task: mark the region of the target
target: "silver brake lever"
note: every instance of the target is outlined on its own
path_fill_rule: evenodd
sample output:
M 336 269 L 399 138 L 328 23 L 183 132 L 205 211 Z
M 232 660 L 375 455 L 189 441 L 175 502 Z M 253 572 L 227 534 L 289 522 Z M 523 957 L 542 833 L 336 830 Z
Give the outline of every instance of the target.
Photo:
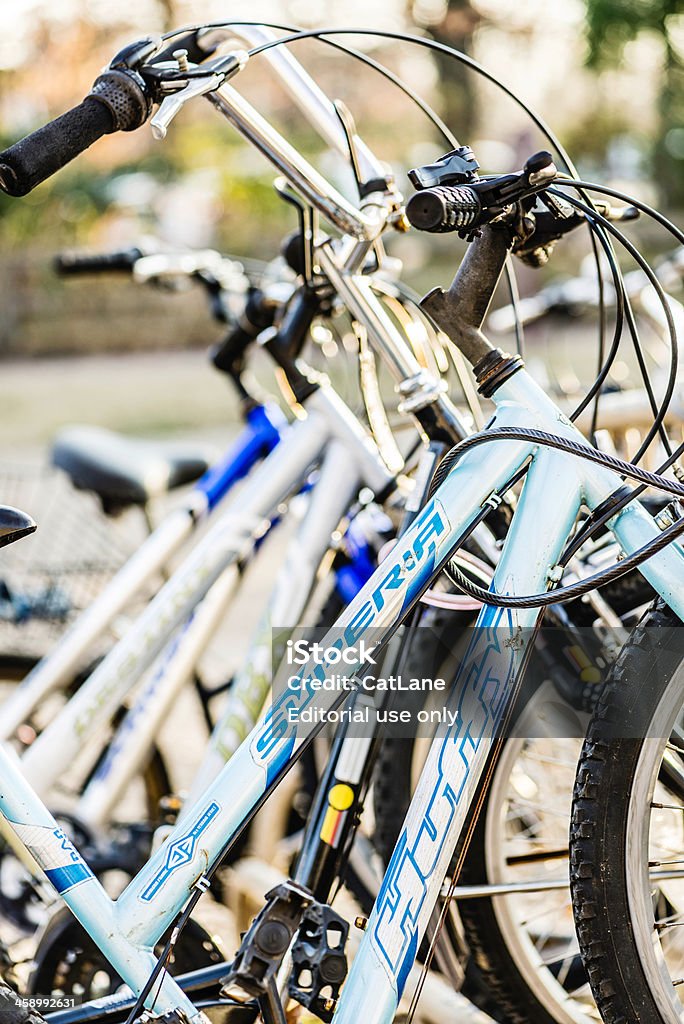
M 137 260 L 133 268 L 133 277 L 136 282 L 143 283 L 152 280 L 162 281 L 166 279 L 183 278 L 189 278 L 202 271 L 209 271 L 216 274 L 220 269 L 224 259 L 217 250 L 199 250 L 198 251 L 167 253 L 160 253 L 144 256 Z
M 188 101 L 198 96 L 202 96 L 214 91 L 244 68 L 249 58 L 247 51 L 241 50 L 218 58 L 216 62 L 217 67 L 214 73 L 198 78 L 189 80 L 187 85 L 178 91 L 164 98 L 150 122 L 153 135 L 157 140 L 165 139 L 170 123 Z

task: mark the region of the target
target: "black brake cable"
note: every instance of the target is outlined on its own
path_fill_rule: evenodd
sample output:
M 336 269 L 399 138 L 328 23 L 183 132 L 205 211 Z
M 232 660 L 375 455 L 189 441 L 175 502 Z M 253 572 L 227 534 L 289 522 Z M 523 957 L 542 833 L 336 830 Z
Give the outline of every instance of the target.
M 616 295 L 616 317 L 612 341 L 604 360 L 599 365 L 599 371 L 590 389 L 582 400 L 569 416 L 570 421 L 575 421 L 589 404 L 595 399 L 592 415 L 592 435 L 595 431 L 598 406 L 598 399 L 603 385 L 617 356 L 621 340 L 624 323 L 625 293 L 624 284 L 613 246 L 601 226 L 597 224 L 587 216 L 587 221 L 592 233 L 592 237 L 596 239 L 603 249 L 613 280 L 613 284 Z
M 599 320 L 599 337 L 598 342 L 597 375 L 601 373 L 605 358 L 605 345 L 607 329 L 607 311 L 605 303 L 605 291 L 602 267 L 598 256 L 595 223 L 589 223 L 592 246 L 596 255 Z M 600 386 L 595 392 L 591 418 L 590 431 L 591 443 L 595 443 L 601 391 Z M 624 287 L 617 263 L 617 274 L 614 278 L 616 297 L 619 289 L 621 295 L 624 291 Z M 618 334 L 617 323 L 616 324 L 615 335 L 619 341 L 621 334 L 621 326 Z M 605 250 L 606 256 L 612 247 L 608 246 Z
M 401 33 L 395 33 L 383 30 L 324 29 L 295 32 L 289 37 L 269 41 L 248 51 L 253 56 L 270 48 L 307 38 L 316 38 L 323 42 L 333 42 L 327 36 L 345 34 L 356 34 L 395 39 L 442 52 L 475 71 L 499 88 L 523 110 L 557 151 L 568 169 L 576 176 L 573 163 L 558 139 L 541 117 L 499 80 L 472 58 L 436 41 Z M 599 360 L 604 346 L 605 302 L 600 259 L 591 225 L 588 225 L 597 276 L 599 309 Z M 599 388 L 592 389 L 590 399 L 594 399 L 592 423 L 595 427 L 598 416 Z M 630 328 L 641 369 L 638 334 L 635 323 Z M 592 211 L 596 209 L 588 194 L 581 190 L 579 191 Z M 646 390 L 652 397 L 652 389 L 646 373 L 642 373 Z M 666 435 L 663 434 L 664 444 L 667 450 Z M 283 26 L 270 26 L 286 31 Z M 516 338 L 519 325 L 516 319 Z
M 632 461 L 636 463 L 643 455 L 655 437 L 660 434 L 663 445 L 667 454 L 671 454 L 672 448 L 664 426 L 664 421 L 676 384 L 678 361 L 678 348 L 676 327 L 666 295 L 655 273 L 639 251 L 619 229 L 606 218 L 586 206 L 582 201 L 566 195 L 552 185 L 549 192 L 562 198 L 597 221 L 621 243 L 644 272 L 655 291 L 664 312 L 670 337 L 671 353 L 670 367 L 666 389 L 659 407 L 655 400 L 639 343 L 637 331 L 628 297 L 625 309 L 644 383 L 655 418 L 640 447 Z
M 554 186 L 572 187 L 584 191 L 591 191 L 610 196 L 638 209 L 655 220 L 670 233 L 679 243 L 684 245 L 684 232 L 680 229 L 668 218 L 655 208 L 619 190 L 606 186 L 584 181 L 576 178 L 569 178 L 562 176 L 555 180 Z
M 561 556 L 559 564 L 565 565 L 593 535 L 620 512 L 625 506 L 638 498 L 647 488 L 647 484 L 641 484 L 619 497 L 617 492 L 608 502 L 607 508 L 605 502 L 598 508 L 593 511 L 581 525 Z M 659 476 L 675 463 L 684 453 L 684 442 L 682 442 L 662 464 L 655 471 Z
M 506 258 L 504 269 L 510 299 L 514 314 L 514 328 L 517 354 L 524 359 L 525 348 L 524 339 L 524 330 L 519 310 L 519 301 L 520 297 L 518 287 L 517 280 L 510 256 L 510 253 Z
M 653 436 L 660 430 L 662 443 L 668 455 L 671 451 L 669 440 L 665 431 L 660 425 L 667 410 L 668 400 L 662 407 L 662 417 L 657 403 L 643 355 L 640 337 L 635 317 L 629 297 L 624 289 L 622 278 L 620 279 L 623 314 L 632 342 L 643 383 L 654 418 Z M 644 442 L 644 447 L 638 451 L 630 461 L 637 463 L 641 458 L 653 437 Z M 605 369 L 609 370 L 617 353 L 612 352 Z M 640 258 L 638 264 L 642 269 L 646 269 L 648 265 L 639 254 Z M 597 389 L 598 379 L 589 391 L 590 396 Z M 613 246 L 605 252 L 614 255 Z M 671 337 L 671 351 L 673 343 L 676 339 L 676 335 Z M 587 404 L 585 398 L 582 407 Z M 602 374 L 603 381 L 607 374 Z M 593 412 L 597 412 L 596 404 Z M 621 340 L 621 333 L 618 342 Z
M 486 604 L 500 607 L 521 608 L 539 608 L 577 598 L 626 574 L 660 551 L 684 532 L 684 516 L 667 529 L 620 562 L 574 584 L 535 595 L 501 595 L 482 589 L 471 582 L 452 562 L 449 566 L 449 574 L 455 584 L 469 596 Z M 624 476 L 630 477 L 645 485 L 671 494 L 679 498 L 684 497 L 684 484 L 672 481 L 587 445 L 583 445 L 571 439 L 534 429 L 523 428 L 496 427 L 467 438 L 451 450 L 450 468 L 459 457 L 478 445 L 498 440 L 523 441 L 557 449 L 605 467 Z M 617 510 L 612 508 L 607 518 L 615 517 Z M 634 496 L 631 492 L 627 500 L 633 500 Z
M 202 893 L 197 889 L 191 896 L 186 906 L 179 915 L 172 928 L 171 934 L 158 958 L 156 963 L 124 1024 L 133 1024 L 143 1009 L 145 1002 L 157 979 L 166 968 L 172 954 L 175 945 L 181 932 L 187 923 Z M 160 990 L 164 979 L 160 978 Z
M 575 187 L 583 195 L 591 191 L 614 198 L 631 205 L 654 220 L 673 236 L 680 245 L 684 245 L 684 233 L 676 224 L 655 208 L 641 200 L 636 199 L 620 190 L 607 186 L 584 181 L 576 177 L 572 179 L 561 178 L 555 183 L 560 186 Z

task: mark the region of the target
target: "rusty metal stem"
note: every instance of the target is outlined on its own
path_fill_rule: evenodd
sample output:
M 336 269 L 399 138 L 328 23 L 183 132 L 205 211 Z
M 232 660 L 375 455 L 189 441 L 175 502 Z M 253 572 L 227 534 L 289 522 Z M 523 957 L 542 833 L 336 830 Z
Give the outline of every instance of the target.
M 512 234 L 507 225 L 486 225 L 471 243 L 452 283 L 447 291 L 436 287 L 421 300 L 421 306 L 460 350 L 468 361 L 474 365 L 493 351 L 493 347 L 482 332 L 481 327 L 503 269 L 512 244 Z

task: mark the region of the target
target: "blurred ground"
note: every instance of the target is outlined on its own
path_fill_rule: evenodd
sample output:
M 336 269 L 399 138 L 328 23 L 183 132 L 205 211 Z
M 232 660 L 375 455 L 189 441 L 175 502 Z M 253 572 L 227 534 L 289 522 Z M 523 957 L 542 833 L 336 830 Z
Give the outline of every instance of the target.
M 238 408 L 229 383 L 214 370 L 202 350 L 117 354 L 42 360 L 22 359 L 4 363 L 0 375 L 0 450 L 5 456 L 21 448 L 45 445 L 60 426 L 73 423 L 92 423 L 131 433 L 163 433 L 198 429 L 225 436 L 224 430 L 238 421 Z

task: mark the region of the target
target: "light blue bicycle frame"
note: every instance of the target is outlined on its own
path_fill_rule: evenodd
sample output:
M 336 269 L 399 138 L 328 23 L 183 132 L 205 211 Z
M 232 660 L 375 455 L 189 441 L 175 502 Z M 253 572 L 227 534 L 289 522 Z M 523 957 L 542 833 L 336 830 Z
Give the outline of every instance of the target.
M 190 812 L 115 902 L 111 900 L 51 815 L 29 787 L 11 753 L 0 752 L 0 808 L 62 897 L 133 991 L 140 992 L 155 962 L 154 946 L 254 806 L 286 770 L 307 734 L 295 715 L 304 708 L 328 710 L 340 695 L 315 685 L 335 668 L 310 662 L 300 671 L 300 687 L 280 697 Z M 334 1016 L 338 1024 L 387 1024 L 392 1020 L 446 872 L 476 786 L 487 761 L 495 731 L 526 653 L 525 628 L 535 625 L 537 611 L 483 607 L 454 692 L 456 723 L 434 741 L 367 928 Z M 518 507 L 491 587 L 500 594 L 531 593 L 546 590 L 549 570 L 556 565 L 582 503 L 594 509 L 623 483 L 614 472 L 527 442 L 498 441 L 465 454 L 396 547 L 354 599 L 329 635 L 331 643 L 354 649 L 371 628 L 374 643 L 389 636 L 447 558 L 454 545 L 488 499 L 502 488 L 525 462 L 531 459 Z M 582 437 L 523 369 L 498 388 L 493 426 L 537 428 L 577 440 Z M 643 574 L 679 616 L 684 616 L 682 585 L 684 550 L 674 543 L 642 565 Z M 628 554 L 660 534 L 653 518 L 636 502 L 621 510 L 609 524 L 622 549 Z M 197 1022 L 203 1017 L 170 976 L 165 975 L 153 1005 L 158 1013 L 178 1006 Z

